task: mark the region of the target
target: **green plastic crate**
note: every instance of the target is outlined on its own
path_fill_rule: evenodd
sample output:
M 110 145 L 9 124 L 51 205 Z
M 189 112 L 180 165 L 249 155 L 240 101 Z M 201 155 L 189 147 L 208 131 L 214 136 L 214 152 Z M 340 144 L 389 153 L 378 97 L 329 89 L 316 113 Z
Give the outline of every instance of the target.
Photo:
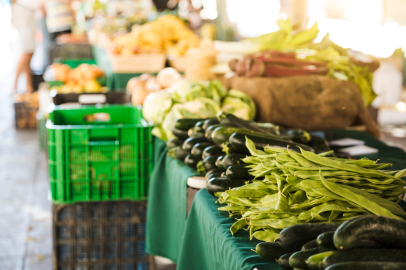
M 50 113 L 46 126 L 48 131 L 48 152 L 50 184 L 53 202 L 57 204 L 64 203 L 117 200 L 126 199 L 136 200 L 145 199 L 150 175 L 153 165 L 152 160 L 153 156 L 151 127 L 142 117 L 141 107 L 134 107 L 130 105 L 97 107 L 93 106 L 83 106 L 79 108 L 66 110 L 57 109 Z
M 82 64 L 96 65 L 96 61 L 93 59 L 66 59 L 58 58 L 60 59 L 55 59 L 54 63 L 59 63 L 68 65 L 72 69 L 77 67 Z
M 45 116 L 39 111 L 38 111 L 36 115 L 37 121 L 37 130 L 39 137 L 39 142 L 41 151 L 45 151 L 46 149 L 47 139 L 46 120 L 47 120 Z

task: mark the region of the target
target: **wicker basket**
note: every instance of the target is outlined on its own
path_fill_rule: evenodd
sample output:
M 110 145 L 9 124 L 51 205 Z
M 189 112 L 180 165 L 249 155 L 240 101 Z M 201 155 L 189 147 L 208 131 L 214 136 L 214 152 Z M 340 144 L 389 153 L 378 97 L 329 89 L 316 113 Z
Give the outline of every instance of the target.
M 164 54 L 149 54 L 127 55 L 119 55 L 109 54 L 109 58 L 111 66 L 113 73 L 136 73 L 153 72 L 157 72 L 165 67 L 166 57 Z
M 179 71 L 184 73 L 186 69 L 187 63 L 188 61 L 187 56 L 178 56 L 169 59 L 169 65 Z

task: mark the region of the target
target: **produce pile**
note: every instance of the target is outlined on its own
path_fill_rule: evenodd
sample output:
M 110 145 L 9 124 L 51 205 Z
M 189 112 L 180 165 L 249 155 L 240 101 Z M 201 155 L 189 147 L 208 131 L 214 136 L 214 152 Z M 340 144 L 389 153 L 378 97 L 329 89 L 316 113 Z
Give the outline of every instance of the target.
M 335 223 L 323 223 L 294 225 L 283 230 L 276 242 L 262 242 L 256 246 L 256 252 L 264 258 L 275 261 L 284 269 L 289 270 L 295 269 L 330 270 L 397 270 L 406 269 L 406 221 L 381 216 L 365 215 L 359 217 L 355 217 L 341 224 Z
M 172 131 L 176 137 L 167 141 L 168 155 L 183 161 L 189 166 L 198 170 L 199 174 L 206 174 L 206 178 L 209 180 L 207 188 L 210 193 L 227 190 L 231 187 L 236 187 L 244 185 L 245 181 L 254 179 L 254 176 L 250 175 L 248 169 L 241 160 L 250 154 L 248 150 L 245 146 L 245 136 L 255 139 L 258 144 L 265 145 L 269 144 L 280 147 L 295 146 L 300 146 L 307 149 L 312 150 L 309 146 L 299 143 L 305 143 L 310 144 L 314 140 L 310 134 L 302 130 L 283 130 L 276 126 L 269 124 L 261 124 L 253 122 L 249 122 L 239 118 L 234 115 L 220 112 L 217 118 L 203 119 L 179 119 L 175 121 Z
M 199 119 L 205 119 L 214 117 L 222 110 L 226 112 L 235 114 L 244 119 L 251 120 L 255 117 L 255 105 L 250 97 L 238 90 L 233 90 L 228 91 L 219 80 L 200 82 L 193 82 L 186 80 L 181 80 L 165 90 L 152 93 L 146 98 L 143 104 L 143 114 L 145 119 L 152 122 L 155 126 L 152 133 L 163 140 L 167 140 L 175 137 L 172 131 L 176 119 L 186 118 Z
M 168 14 L 158 18 L 158 19 L 140 26 L 138 25 L 134 25 L 130 33 L 120 36 L 114 39 L 110 51 L 114 54 L 122 54 L 129 55 L 143 53 L 166 53 L 172 55 L 184 55 L 188 49 L 198 47 L 200 43 L 200 39 L 196 36 L 182 20 L 173 15 Z
M 147 96 L 151 93 L 166 89 L 182 79 L 182 77 L 176 69 L 168 67 L 163 69 L 158 72 L 157 76 L 147 73 L 145 73 L 140 76 L 131 78 L 127 83 L 126 90 L 131 93 L 132 99 L 132 104 L 137 105 L 142 105 Z
M 99 68 L 95 65 L 83 64 L 80 65 L 76 68 L 71 68 L 67 65 L 63 64 L 55 63 L 50 66 L 50 67 L 46 72 L 44 76 L 46 81 L 50 81 L 55 85 L 51 87 L 51 90 L 55 90 L 59 93 L 95 93 L 107 91 L 107 89 L 102 86 L 105 82 L 104 72 Z
M 255 180 L 237 188 L 218 194 L 219 202 L 227 205 L 218 209 L 222 211 L 229 211 L 231 216 L 243 216 L 230 228 L 233 234 L 244 227 L 249 226 L 251 236 L 264 241 L 271 242 L 277 239 L 281 230 L 292 225 L 307 223 L 334 222 L 342 222 L 355 216 L 374 214 L 399 219 L 405 218 L 406 214 L 398 204 L 405 191 L 404 187 L 405 183 L 401 178 L 406 170 L 397 171 L 383 170 L 392 164 L 379 163 L 365 158 L 358 160 L 351 160 L 332 157 L 327 157 L 332 151 L 317 154 L 300 148 L 300 153 L 296 152 L 294 148 L 283 148 L 272 146 L 261 147 L 264 151 L 258 149 L 254 141 L 247 139 L 246 146 L 252 156 L 243 159 Z
M 261 52 L 252 55 L 248 55 L 241 59 L 230 61 L 230 68 L 235 71 L 241 76 L 269 76 L 267 77 L 280 76 L 307 75 L 314 74 L 325 75 L 340 80 L 351 81 L 355 83 L 359 88 L 366 106 L 370 105 L 376 96 L 372 86 L 372 74 L 379 66 L 378 62 L 366 63 L 360 62 L 352 58 L 345 49 L 331 41 L 328 34 L 318 43 L 314 43 L 315 38 L 319 35 L 319 30 L 316 23 L 307 30 L 296 32 L 289 19 L 276 21 L 279 27 L 278 31 L 270 33 L 254 38 L 244 40 L 245 43 L 252 43 L 258 45 Z
M 144 25 L 147 21 L 147 16 L 141 11 L 136 11 L 130 10 L 132 11 L 113 17 L 104 17 L 101 23 L 100 28 L 101 31 L 109 36 L 113 37 L 125 34 L 131 31 L 132 27 L 135 25 Z

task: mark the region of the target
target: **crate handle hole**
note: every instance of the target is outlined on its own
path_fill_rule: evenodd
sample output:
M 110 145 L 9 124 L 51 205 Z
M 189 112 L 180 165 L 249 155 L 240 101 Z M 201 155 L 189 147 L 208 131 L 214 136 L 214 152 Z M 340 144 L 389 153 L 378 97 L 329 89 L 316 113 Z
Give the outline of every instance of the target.
M 84 121 L 89 122 L 110 122 L 110 114 L 106 113 L 96 113 L 92 114 L 88 114 L 84 116 Z

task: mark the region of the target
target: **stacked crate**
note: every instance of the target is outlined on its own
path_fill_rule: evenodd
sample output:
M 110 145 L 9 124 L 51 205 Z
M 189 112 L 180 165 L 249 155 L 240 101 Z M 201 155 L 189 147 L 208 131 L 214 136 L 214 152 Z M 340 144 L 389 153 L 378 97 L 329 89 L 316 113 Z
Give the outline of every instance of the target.
M 151 259 L 145 252 L 145 231 L 146 199 L 149 178 L 152 168 L 152 142 L 151 127 L 142 117 L 141 108 L 126 105 L 97 107 L 93 106 L 81 106 L 74 109 L 57 109 L 50 113 L 47 124 L 48 138 L 48 153 L 50 186 L 54 208 L 53 213 L 54 269 L 61 270 L 107 270 L 152 269 Z

